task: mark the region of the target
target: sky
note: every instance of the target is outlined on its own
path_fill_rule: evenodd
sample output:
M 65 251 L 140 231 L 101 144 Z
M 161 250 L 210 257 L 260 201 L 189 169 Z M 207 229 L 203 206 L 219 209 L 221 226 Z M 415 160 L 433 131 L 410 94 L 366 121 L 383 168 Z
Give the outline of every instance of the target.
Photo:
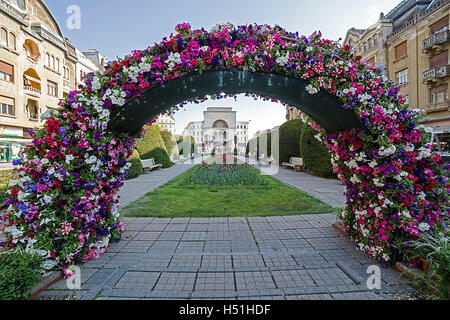
M 78 49 L 95 48 L 112 60 L 126 55 L 136 49 L 144 49 L 170 35 L 174 30 L 175 25 L 182 22 L 189 22 L 193 28 L 204 28 L 209 30 L 217 24 L 229 22 L 235 25 L 254 23 L 262 24 L 279 25 L 292 32 L 308 35 L 320 30 L 325 38 L 336 40 L 343 38 L 351 27 L 366 28 L 376 22 L 381 12 L 386 14 L 398 4 L 400 0 L 236 0 L 221 1 L 217 0 L 80 0 L 44 0 L 58 21 L 65 37 L 69 38 Z M 231 106 L 237 113 L 238 121 L 250 121 L 250 135 L 259 130 L 267 129 L 282 124 L 285 120 L 286 111 L 280 104 L 258 101 L 239 96 L 237 103 L 233 99 L 207 102 L 193 106 L 187 105 L 185 110 L 176 113 L 177 133 L 181 132 L 190 121 L 203 121 L 203 112 L 207 106 Z M 77 5 L 80 9 L 81 24 L 79 29 L 69 29 L 67 25 L 70 15 L 67 11 L 71 5 Z

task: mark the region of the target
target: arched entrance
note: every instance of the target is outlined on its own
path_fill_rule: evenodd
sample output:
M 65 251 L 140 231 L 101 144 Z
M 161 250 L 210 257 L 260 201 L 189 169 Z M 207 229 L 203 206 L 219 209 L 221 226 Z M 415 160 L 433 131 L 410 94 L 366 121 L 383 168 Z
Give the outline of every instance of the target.
M 392 244 L 401 234 L 410 239 L 420 232 L 434 232 L 443 228 L 443 221 L 448 215 L 448 184 L 441 158 L 431 154 L 430 133 L 419 125 L 420 115 L 406 104 L 397 87 L 384 77 L 381 70 L 371 68 L 351 53 L 348 47 L 342 47 L 315 34 L 308 38 L 300 37 L 279 27 L 251 25 L 238 27 L 222 26 L 212 31 L 194 30 L 187 24 L 176 26 L 177 34 L 146 50 L 138 51 L 109 65 L 105 74 L 87 75 L 85 87 L 65 99 L 58 114 L 48 120 L 43 128 L 33 133 L 34 140 L 18 169 L 19 179 L 12 182 L 11 196 L 7 201 L 9 208 L 2 220 L 9 222 L 6 230 L 11 245 L 19 245 L 44 255 L 48 266 L 84 262 L 103 253 L 112 241 L 120 240 L 124 227 L 119 218 L 117 193 L 127 174 L 127 159 L 131 154 L 142 125 L 155 121 L 158 115 L 166 111 L 175 112 L 179 103 L 196 102 L 242 93 L 299 107 L 306 113 L 302 118 L 318 131 L 318 138 L 326 144 L 333 154 L 334 169 L 346 187 L 347 204 L 341 218 L 350 237 L 360 249 L 377 259 L 389 264 Z

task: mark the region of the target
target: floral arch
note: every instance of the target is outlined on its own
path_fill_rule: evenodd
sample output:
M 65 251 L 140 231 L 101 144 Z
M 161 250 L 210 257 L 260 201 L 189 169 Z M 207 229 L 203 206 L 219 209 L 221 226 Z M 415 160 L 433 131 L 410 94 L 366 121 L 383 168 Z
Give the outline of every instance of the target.
M 193 31 L 187 23 L 176 26 L 176 32 L 158 44 L 110 63 L 104 74 L 90 74 L 83 85 L 63 101 L 57 114 L 48 119 L 43 128 L 31 133 L 34 140 L 24 153 L 24 159 L 16 162 L 19 179 L 11 182 L 11 194 L 6 203 L 10 207 L 2 217 L 10 244 L 43 255 L 46 268 L 85 262 L 105 252 L 112 242 L 119 241 L 124 230 L 118 210 L 118 193 L 129 168 L 127 161 L 133 150 L 135 141 L 143 124 L 166 110 L 173 112 L 177 110 L 170 99 L 176 93 L 183 103 L 191 101 L 200 102 L 207 98 L 217 99 L 244 92 L 257 97 L 299 106 L 307 113 L 301 117 L 318 131 L 317 138 L 323 141 L 332 152 L 334 169 L 346 187 L 347 204 L 341 218 L 352 241 L 371 256 L 387 264 L 391 257 L 391 245 L 399 236 L 416 237 L 419 232 L 433 233 L 442 229 L 448 216 L 448 179 L 445 173 L 446 167 L 439 156 L 431 155 L 431 133 L 419 124 L 421 117 L 419 110 L 413 110 L 406 104 L 397 87 L 382 74 L 383 70 L 371 68 L 350 52 L 349 47 L 324 39 L 317 32 L 308 38 L 286 31 L 279 26 L 253 25 L 240 26 L 222 25 L 209 32 L 203 29 Z M 227 90 L 227 84 L 205 91 L 197 82 L 215 76 L 219 82 L 227 77 L 233 77 L 228 84 L 240 83 L 236 88 Z M 140 107 L 145 110 L 148 119 L 141 117 Z M 176 84 L 183 80 L 185 87 Z

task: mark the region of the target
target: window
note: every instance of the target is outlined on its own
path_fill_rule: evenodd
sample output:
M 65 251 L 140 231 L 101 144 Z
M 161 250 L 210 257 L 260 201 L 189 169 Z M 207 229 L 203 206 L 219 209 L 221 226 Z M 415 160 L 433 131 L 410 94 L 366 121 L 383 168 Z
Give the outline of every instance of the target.
M 406 56 L 407 56 L 407 41 L 405 41 L 395 47 L 395 55 L 397 60 Z
M 430 68 L 440 67 L 444 65 L 448 64 L 448 50 L 442 52 L 441 53 L 430 58 Z
M 45 66 L 49 68 L 50 68 L 50 57 L 49 53 L 46 53 L 45 58 Z
M 0 44 L 7 47 L 8 43 L 8 37 L 7 37 L 8 35 L 7 30 L 3 28 L 1 28 L 0 31 Z
M 4 80 L 10 82 L 14 82 L 14 68 L 13 66 L 8 64 L 1 61 L 0 62 L 0 80 Z
M 430 26 L 430 30 L 432 34 L 449 30 L 449 16 L 447 16 L 442 19 L 438 21 Z
M 17 0 L 17 5 L 21 10 L 25 10 L 26 8 L 26 4 L 25 0 Z
M 60 62 L 58 58 L 56 58 L 56 60 L 55 71 L 59 72 L 60 70 Z
M 432 104 L 436 104 L 441 103 L 448 101 L 448 84 L 441 86 L 430 90 L 430 101 Z
M 70 72 L 69 68 L 65 67 L 63 67 L 64 73 L 64 79 L 69 80 L 70 80 Z
M 54 97 L 57 97 L 58 89 L 58 84 L 54 82 L 50 81 L 48 81 L 47 84 L 47 94 Z
M 53 55 L 51 58 L 51 63 L 50 68 L 54 70 L 55 68 L 55 58 Z
M 396 78 L 398 86 L 399 85 L 408 83 L 408 69 L 405 69 L 401 71 L 396 73 Z
M 13 50 L 16 50 L 16 36 L 12 33 L 10 33 L 9 36 L 9 48 Z
M 36 105 L 32 105 L 30 106 L 29 107 L 29 118 L 34 120 L 38 120 L 38 106 Z
M 15 105 L 14 99 L 6 97 L 0 96 L 0 114 L 3 115 L 13 116 L 15 115 L 14 111 L 15 111 L 14 105 Z

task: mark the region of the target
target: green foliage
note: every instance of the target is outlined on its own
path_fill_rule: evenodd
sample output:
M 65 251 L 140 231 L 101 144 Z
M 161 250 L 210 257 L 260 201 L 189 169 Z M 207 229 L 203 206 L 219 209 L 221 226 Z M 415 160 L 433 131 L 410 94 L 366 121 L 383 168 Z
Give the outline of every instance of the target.
M 188 185 L 192 184 L 195 185 L 264 185 L 264 181 L 258 171 L 246 164 L 215 164 L 217 163 L 209 164 L 203 163 L 195 167 L 188 171 L 188 174 L 185 179 L 185 183 Z
M 136 144 L 136 148 L 139 153 L 141 159 L 145 160 L 153 158 L 156 164 L 162 164 L 164 169 L 173 166 L 169 156 L 165 145 L 160 133 L 160 128 L 156 125 L 146 127 L 147 131 L 142 140 Z
M 179 154 L 177 139 L 173 136 L 171 132 L 164 130 L 160 132 L 160 133 L 166 147 L 167 151 L 170 156 L 175 156 Z
M 31 254 L 17 250 L 10 250 L 0 254 L 0 300 L 14 300 L 25 299 L 30 296 L 30 290 L 37 284 L 40 279 L 42 268 L 41 270 L 42 259 L 39 255 Z
M 131 164 L 131 166 L 128 171 L 128 174 L 127 179 L 132 179 L 137 177 L 141 175 L 142 174 L 142 170 L 143 168 L 141 159 L 138 152 L 135 150 L 132 155 L 128 160 Z
M 324 178 L 335 177 L 335 176 L 331 162 L 331 155 L 325 144 L 319 141 L 314 136 L 317 135 L 317 131 L 315 130 L 307 124 L 304 124 L 299 141 L 300 145 L 300 156 L 303 160 L 304 165 L 307 172 Z
M 426 259 L 430 266 L 430 270 L 428 276 L 428 280 L 431 281 L 433 277 L 436 286 L 439 290 L 441 299 L 450 299 L 450 250 L 449 235 L 448 232 L 445 234 L 438 234 L 434 236 L 425 235 L 413 243 L 412 247 L 416 252 L 416 257 L 421 257 Z
M 195 141 L 194 137 L 190 136 L 175 135 L 175 138 L 177 142 L 179 151 L 179 155 L 184 155 L 187 156 L 192 155 L 196 153 L 195 142 Z M 187 150 L 185 150 L 185 147 L 187 147 Z M 186 155 L 185 154 L 186 151 Z
M 8 195 L 7 191 L 10 190 L 9 182 L 10 180 L 14 180 L 18 178 L 17 176 L 13 174 L 13 170 L 2 170 L 4 171 L 0 171 L 0 208 L 4 207 L 3 202 L 7 199 Z
M 303 125 L 302 121 L 299 119 L 289 121 L 285 122 L 280 128 L 279 133 L 279 160 L 281 165 L 284 162 L 289 162 L 291 157 L 300 157 L 299 142 Z

